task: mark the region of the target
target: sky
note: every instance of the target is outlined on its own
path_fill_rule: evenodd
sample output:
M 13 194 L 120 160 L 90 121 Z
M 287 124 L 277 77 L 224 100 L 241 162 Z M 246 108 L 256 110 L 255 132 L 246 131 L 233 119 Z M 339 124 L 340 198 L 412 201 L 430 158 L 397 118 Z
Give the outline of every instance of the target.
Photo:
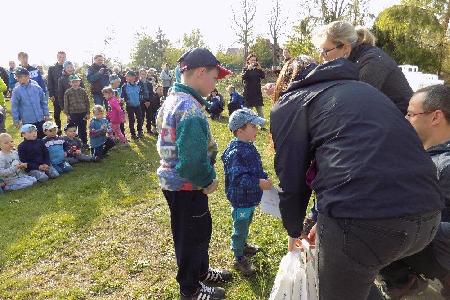
M 224 48 L 241 46 L 236 42 L 236 36 L 231 27 L 233 14 L 232 9 L 238 10 L 240 0 L 191 0 L 187 1 L 173 0 L 134 0 L 130 1 L 116 0 L 83 0 L 71 1 L 37 0 L 22 0 L 20 9 L 15 1 L 2 1 L 1 23 L 14 27 L 5 31 L 0 45 L 0 66 L 7 66 L 9 60 L 17 60 L 17 52 L 24 51 L 28 53 L 30 64 L 42 64 L 47 65 L 56 63 L 56 53 L 60 50 L 64 50 L 69 60 L 79 63 L 91 61 L 92 54 L 103 53 L 108 57 L 117 58 L 124 63 L 130 62 L 130 54 L 136 42 L 136 32 L 147 32 L 153 36 L 159 26 L 175 46 L 182 38 L 184 33 L 189 33 L 194 29 L 199 29 L 207 46 L 216 51 L 220 46 Z M 300 0 L 281 0 L 282 17 L 287 21 L 281 41 L 285 41 L 292 27 L 303 13 Z M 267 23 L 274 0 L 257 0 L 257 4 L 254 34 L 269 37 Z M 385 8 L 400 2 L 399 0 L 372 0 L 370 6 L 370 12 L 376 15 Z M 108 36 L 112 38 L 109 44 L 105 44 L 104 40 Z M 25 13 L 25 20 L 20 17 L 20 13 Z

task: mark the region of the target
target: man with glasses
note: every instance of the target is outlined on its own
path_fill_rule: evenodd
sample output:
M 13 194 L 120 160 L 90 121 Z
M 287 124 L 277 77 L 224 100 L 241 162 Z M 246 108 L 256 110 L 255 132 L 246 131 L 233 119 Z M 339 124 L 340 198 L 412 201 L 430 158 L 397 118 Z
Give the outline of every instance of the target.
M 446 206 L 442 213 L 441 223 L 437 233 L 432 243 L 422 251 L 414 255 L 391 264 L 381 272 L 388 288 L 387 293 L 391 299 L 399 299 L 404 296 L 417 292 L 426 287 L 426 282 L 416 274 L 421 274 L 430 279 L 439 279 L 443 286 L 441 293 L 446 299 L 450 299 L 450 87 L 443 85 L 435 85 L 418 90 L 410 100 L 406 116 L 418 134 L 425 149 L 430 155 L 437 168 L 437 173 L 439 184 Z

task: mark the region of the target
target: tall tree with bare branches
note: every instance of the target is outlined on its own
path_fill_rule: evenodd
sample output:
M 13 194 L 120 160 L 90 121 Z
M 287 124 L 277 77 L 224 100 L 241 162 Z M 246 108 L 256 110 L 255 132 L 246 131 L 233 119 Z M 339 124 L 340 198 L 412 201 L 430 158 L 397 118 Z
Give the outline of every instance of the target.
M 282 31 L 286 23 L 286 19 L 283 19 L 281 15 L 282 10 L 281 9 L 280 0 L 275 0 L 272 9 L 268 23 L 270 35 L 272 39 L 272 65 L 275 66 L 278 64 L 279 52 L 280 48 L 278 42 L 279 37 L 282 33 Z
M 238 42 L 244 46 L 244 60 L 246 59 L 250 45 L 252 41 L 253 35 L 254 22 L 256 13 L 256 0 L 241 0 L 239 4 L 238 11 L 232 8 L 233 16 L 233 28 L 238 39 Z

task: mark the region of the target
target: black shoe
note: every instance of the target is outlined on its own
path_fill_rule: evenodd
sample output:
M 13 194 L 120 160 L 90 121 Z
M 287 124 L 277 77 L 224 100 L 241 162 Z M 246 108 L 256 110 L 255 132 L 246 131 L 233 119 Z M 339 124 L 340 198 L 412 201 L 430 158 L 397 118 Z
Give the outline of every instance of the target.
M 249 258 L 248 258 L 244 256 L 238 259 L 235 259 L 234 266 L 235 269 L 239 271 L 245 276 L 251 276 L 255 274 L 256 272 Z
M 257 254 L 260 250 L 259 246 L 247 244 L 244 246 L 244 255 L 248 257 L 251 257 Z
M 180 300 L 216 300 L 225 299 L 225 291 L 223 288 L 217 287 L 211 287 L 207 286 L 200 282 L 201 286 L 200 290 L 195 295 L 189 296 L 180 295 Z
M 140 139 L 144 137 L 143 133 L 141 132 L 139 132 L 137 136 L 138 139 Z
M 131 135 L 131 139 L 134 140 L 138 139 L 139 138 L 135 135 Z
M 209 269 L 206 275 L 201 281 L 205 282 L 214 283 L 219 283 L 230 282 L 232 279 L 232 273 L 227 270 L 221 269 L 217 269 L 209 268 Z

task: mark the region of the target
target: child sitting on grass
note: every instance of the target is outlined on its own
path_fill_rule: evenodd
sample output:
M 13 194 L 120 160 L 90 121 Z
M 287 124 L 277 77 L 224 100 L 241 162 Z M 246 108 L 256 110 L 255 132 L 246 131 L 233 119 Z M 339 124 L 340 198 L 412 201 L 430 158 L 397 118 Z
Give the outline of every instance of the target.
M 228 104 L 228 108 L 229 116 L 231 116 L 231 115 L 235 110 L 243 108 L 244 100 L 243 96 L 242 96 L 236 91 L 235 86 L 231 85 L 230 84 L 227 88 L 227 90 L 230 95 L 230 100 Z
M 66 160 L 70 165 L 75 164 L 79 162 L 88 162 L 95 161 L 94 157 L 90 155 L 83 154 L 82 149 L 86 148 L 85 145 L 79 137 L 77 137 L 77 125 L 70 123 L 65 125 L 64 130 L 65 134 L 67 134 L 63 137 L 67 150 L 67 155 Z
M 120 101 L 118 99 L 115 95 L 113 89 L 109 86 L 102 89 L 102 93 L 104 97 L 108 104 L 108 108 L 107 117 L 111 124 L 111 127 L 115 137 L 124 145 L 128 145 L 127 140 L 121 131 L 120 125 L 125 122 L 125 114 L 120 105 Z
M 206 100 L 209 105 L 206 109 L 210 114 L 211 119 L 216 120 L 216 119 L 220 119 L 221 114 L 224 109 L 224 104 L 223 95 L 219 94 L 217 89 L 215 88 L 210 94 L 207 98 Z
M 31 176 L 28 176 L 25 172 L 27 167 L 27 163 L 22 163 L 19 159 L 18 152 L 14 150 L 14 142 L 11 136 L 7 133 L 0 133 L 0 176 L 5 184 L 4 190 L 16 190 L 26 188 L 31 186 L 38 181 L 37 179 Z
M 233 231 L 231 239 L 231 244 L 235 259 L 234 267 L 246 276 L 250 276 L 255 274 L 255 270 L 247 257 L 255 255 L 258 250 L 257 246 L 251 246 L 247 244 L 248 234 L 254 211 L 256 207 L 261 201 L 263 190 L 271 190 L 272 184 L 263 169 L 261 158 L 256 148 L 253 143 L 256 139 L 257 129 L 257 125 L 263 126 L 265 121 L 249 109 L 244 108 L 236 111 L 230 116 L 229 123 L 229 128 L 233 133 L 235 137 L 229 144 L 222 156 L 222 160 L 224 164 L 225 182 L 225 189 L 228 200 L 231 202 L 232 208 Z
M 48 150 L 49 155 L 51 164 L 56 170 L 60 174 L 72 171 L 73 169 L 71 165 L 66 161 L 67 152 L 68 148 L 63 138 L 57 135 L 57 131 L 58 127 L 53 121 L 48 121 L 43 124 L 43 131 L 46 136 L 43 140 Z
M 59 174 L 54 167 L 51 166 L 48 150 L 43 140 L 37 138 L 37 129 L 35 125 L 31 124 L 25 124 L 20 128 L 21 135 L 24 139 L 24 141 L 18 145 L 18 152 L 20 161 L 27 164 L 26 171 L 31 176 L 35 178 L 40 182 L 44 182 L 51 178 L 55 178 L 59 176 Z
M 108 151 L 115 145 L 114 141 L 111 137 L 112 133 L 109 122 L 105 117 L 105 108 L 101 105 L 95 105 L 93 108 L 93 112 L 94 118 L 90 121 L 89 131 L 91 146 L 91 152 L 95 159 L 102 159 L 106 156 Z

